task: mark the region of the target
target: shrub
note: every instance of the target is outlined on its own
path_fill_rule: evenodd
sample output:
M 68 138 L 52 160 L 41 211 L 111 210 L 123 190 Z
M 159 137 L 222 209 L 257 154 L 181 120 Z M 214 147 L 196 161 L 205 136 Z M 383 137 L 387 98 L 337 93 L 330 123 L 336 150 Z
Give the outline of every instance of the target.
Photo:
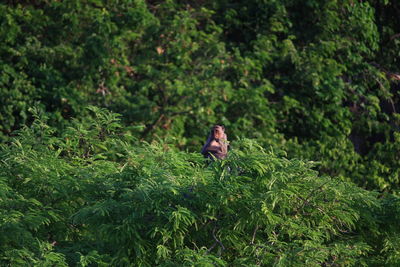
M 395 245 L 397 241 L 388 237 L 385 244 L 379 243 L 380 237 L 397 231 L 397 227 L 380 228 L 380 223 L 390 221 L 378 218 L 383 210 L 389 211 L 394 202 L 386 197 L 382 203 L 376 194 L 335 178 L 320 175 L 314 170 L 315 163 L 285 157 L 264 149 L 253 140 L 245 139 L 233 142 L 228 159 L 209 163 L 199 154 L 177 151 L 161 141 L 150 143 L 141 142 L 124 133 L 119 123 L 119 116 L 108 111 L 91 107 L 91 115 L 80 121 L 76 120 L 68 130 L 58 133 L 48 126 L 40 112 L 34 110 L 36 119 L 31 127 L 23 127 L 8 145 L 2 144 L 0 152 L 1 209 L 0 214 L 1 247 L 0 258 L 2 265 L 17 265 L 126 266 L 272 266 L 366 265 L 371 262 L 396 262 Z M 386 253 L 380 255 L 380 248 Z

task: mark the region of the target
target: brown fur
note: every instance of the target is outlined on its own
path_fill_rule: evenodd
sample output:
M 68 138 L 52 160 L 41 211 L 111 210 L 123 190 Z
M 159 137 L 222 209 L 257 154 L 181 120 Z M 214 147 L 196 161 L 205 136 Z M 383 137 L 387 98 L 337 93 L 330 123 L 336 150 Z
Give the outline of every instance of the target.
M 201 152 L 204 156 L 210 158 L 214 158 L 210 155 L 212 155 L 218 159 L 223 159 L 227 156 L 228 148 L 228 144 L 227 135 L 226 135 L 224 126 L 218 125 L 216 125 L 212 127 L 212 128 L 209 135 L 205 145 L 203 147 Z

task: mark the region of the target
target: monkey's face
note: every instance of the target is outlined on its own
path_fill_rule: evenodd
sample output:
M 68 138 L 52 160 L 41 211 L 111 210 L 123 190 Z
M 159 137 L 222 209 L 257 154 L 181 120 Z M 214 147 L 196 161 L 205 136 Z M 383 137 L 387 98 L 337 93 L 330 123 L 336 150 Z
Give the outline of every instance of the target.
M 213 134 L 215 139 L 220 139 L 224 137 L 224 128 L 218 125 L 216 126 L 214 126 L 213 129 Z

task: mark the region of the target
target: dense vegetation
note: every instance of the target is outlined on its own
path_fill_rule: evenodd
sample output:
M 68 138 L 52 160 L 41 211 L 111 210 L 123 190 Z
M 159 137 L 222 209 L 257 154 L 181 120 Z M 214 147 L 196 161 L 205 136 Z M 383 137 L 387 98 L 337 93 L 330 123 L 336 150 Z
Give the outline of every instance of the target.
M 312 167 L 314 163 L 295 159 L 289 160 L 270 152 L 248 139 L 232 142 L 233 147 L 227 160 L 207 163 L 199 153 L 178 152 L 165 144 L 140 142 L 123 131 L 116 114 L 93 107 L 94 119 L 89 117 L 82 121 L 75 120 L 65 132 L 57 134 L 35 110 L 36 118 L 31 127 L 22 129 L 9 145 L 3 145 L 0 154 L 1 207 L 0 218 L 0 265 L 5 266 L 130 266 L 263 266 L 267 265 L 286 266 L 336 266 L 396 264 L 400 263 L 398 238 L 399 198 L 391 195 L 378 200 L 377 194 L 360 188 L 350 183 L 318 174 Z
M 0 3 L 0 265 L 82 265 L 193 266 L 324 265 L 400 265 L 400 230 L 396 223 L 400 217 L 399 193 L 400 157 L 400 83 L 400 2 L 387 0 L 254 0 L 244 1 L 222 0 L 211 1 L 77 0 L 62 1 L 30 0 L 19 1 L 7 0 Z M 209 165 L 198 154 L 210 127 L 215 123 L 225 124 L 233 148 L 227 160 Z

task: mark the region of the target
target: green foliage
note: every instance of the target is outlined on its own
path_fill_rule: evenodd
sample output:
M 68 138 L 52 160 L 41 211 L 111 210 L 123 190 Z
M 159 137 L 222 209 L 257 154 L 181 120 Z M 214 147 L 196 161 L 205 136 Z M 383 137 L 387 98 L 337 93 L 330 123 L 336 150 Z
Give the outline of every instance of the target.
M 392 191 L 398 189 L 398 183 L 388 169 L 398 170 L 394 157 L 396 142 L 393 136 L 399 127 L 398 62 L 398 4 L 387 1 L 311 0 L 260 1 L 254 0 L 241 3 L 234 1 L 74 1 L 27 1 L 20 3 L 9 1 L 0 5 L 0 51 L 1 59 L 0 92 L 2 103 L 0 107 L 0 138 L 6 142 L 12 131 L 32 122 L 28 109 L 35 104 L 46 112 L 51 125 L 63 130 L 71 125 L 71 117 L 87 116 L 89 111 L 85 107 L 92 104 L 121 113 L 124 125 L 130 126 L 132 135 L 149 141 L 156 137 L 170 140 L 177 148 L 198 151 L 204 141 L 209 126 L 216 123 L 226 124 L 230 138 L 256 138 L 263 146 L 286 150 L 291 157 L 320 160 L 319 170 L 326 174 L 353 181 L 366 188 Z
M 399 265 L 398 214 L 400 127 L 399 2 L 383 0 L 357 1 L 353 0 L 191 1 L 98 0 L 86 1 L 9 1 L 0 3 L 0 199 L 0 263 L 7 266 L 66 265 L 218 266 L 297 265 Z M 225 124 L 232 149 L 228 160 L 207 165 L 197 153 L 206 138 L 210 126 L 217 123 Z M 314 166 L 309 160 L 319 161 Z
M 398 212 L 396 196 L 389 195 L 379 200 L 378 195 L 338 179 L 318 175 L 314 163 L 295 159 L 290 160 L 264 149 L 253 140 L 245 139 L 234 142 L 228 158 L 208 165 L 200 154 L 174 151 L 168 144 L 139 142 L 122 131 L 118 115 L 90 106 L 91 115 L 82 120 L 75 120 L 72 126 L 61 133 L 56 133 L 53 128 L 47 125 L 45 115 L 33 108 L 35 119 L 31 127 L 25 127 L 6 145 L 2 145 L 0 152 L 1 211 L 0 216 L 1 245 L 0 263 L 6 266 L 40 265 L 75 266 L 257 266 L 305 266 L 333 265 L 348 266 L 398 262 L 396 233 Z

